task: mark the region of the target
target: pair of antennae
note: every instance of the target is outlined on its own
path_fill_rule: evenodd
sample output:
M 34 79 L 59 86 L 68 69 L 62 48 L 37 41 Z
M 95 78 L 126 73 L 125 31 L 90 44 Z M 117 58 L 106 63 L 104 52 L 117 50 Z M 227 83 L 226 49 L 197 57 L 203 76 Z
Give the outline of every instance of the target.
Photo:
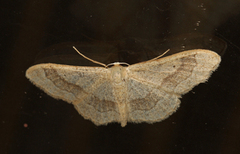
M 76 46 L 73 46 L 73 47 L 77 53 L 86 59 L 94 63 L 104 66 L 106 69 L 109 65 L 113 65 L 117 64 L 120 65 L 118 64 L 123 64 L 130 65 L 124 62 L 118 62 L 112 63 L 107 65 L 100 62 L 99 62 L 87 57 L 84 55 L 79 51 L 74 47 Z M 157 59 L 161 57 L 167 53 L 167 52 L 171 50 L 169 49 L 162 54 L 157 57 L 156 57 L 152 59 L 147 61 L 152 61 Z

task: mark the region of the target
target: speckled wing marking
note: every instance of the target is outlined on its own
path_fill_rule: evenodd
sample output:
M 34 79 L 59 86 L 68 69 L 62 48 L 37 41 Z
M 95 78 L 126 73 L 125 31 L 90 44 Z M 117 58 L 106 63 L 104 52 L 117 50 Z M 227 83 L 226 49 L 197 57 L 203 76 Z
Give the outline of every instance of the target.
M 90 119 L 97 125 L 106 124 L 110 122 L 119 122 L 119 113 L 115 98 L 114 99 L 112 88 L 110 83 L 109 85 L 109 78 L 110 72 L 106 68 L 98 67 L 84 67 L 63 65 L 53 64 L 41 64 L 30 67 L 27 71 L 26 75 L 32 83 L 44 91 L 51 96 L 57 99 L 61 99 L 69 103 L 73 103 L 78 112 L 86 119 Z
M 128 74 L 128 80 L 127 84 L 128 92 L 128 104 L 129 114 L 128 121 L 137 122 L 147 122 L 151 123 L 163 120 L 176 111 L 180 104 L 180 100 L 178 98 L 189 91 L 195 86 L 206 81 L 210 76 L 213 71 L 217 68 L 221 60 L 220 56 L 214 52 L 208 50 L 196 49 L 183 52 L 159 59 L 157 60 L 144 62 L 132 65 L 127 68 Z

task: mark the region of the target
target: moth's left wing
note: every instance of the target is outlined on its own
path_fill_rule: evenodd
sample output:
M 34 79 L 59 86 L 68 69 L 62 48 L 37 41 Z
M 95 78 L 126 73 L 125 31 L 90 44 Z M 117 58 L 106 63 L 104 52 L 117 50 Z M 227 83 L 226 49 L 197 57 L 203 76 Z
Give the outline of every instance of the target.
M 51 96 L 57 99 L 61 99 L 69 103 L 73 103 L 78 112 L 86 119 L 90 119 L 97 125 L 106 124 L 110 122 L 119 122 L 119 111 L 113 94 L 113 90 L 109 81 L 109 77 L 110 73 L 108 69 L 101 67 L 88 67 L 74 66 L 54 64 L 48 63 L 50 64 L 41 64 L 33 66 L 28 69 L 26 73 L 26 77 L 35 85 L 44 91 Z

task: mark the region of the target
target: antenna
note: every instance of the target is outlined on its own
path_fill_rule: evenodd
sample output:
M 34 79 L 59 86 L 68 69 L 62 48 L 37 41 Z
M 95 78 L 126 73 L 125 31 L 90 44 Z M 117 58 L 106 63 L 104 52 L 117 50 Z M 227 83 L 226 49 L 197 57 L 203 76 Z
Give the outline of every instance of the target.
M 162 54 L 157 57 L 154 58 L 147 61 L 152 61 L 158 59 L 163 56 L 168 52 L 171 50 L 169 49 Z
M 80 55 L 86 59 L 94 63 L 101 65 L 105 67 L 107 67 L 107 65 L 97 61 L 93 60 L 92 59 L 87 57 L 84 55 L 73 46 L 73 47 L 75 50 L 76 51 L 77 51 L 79 55 Z

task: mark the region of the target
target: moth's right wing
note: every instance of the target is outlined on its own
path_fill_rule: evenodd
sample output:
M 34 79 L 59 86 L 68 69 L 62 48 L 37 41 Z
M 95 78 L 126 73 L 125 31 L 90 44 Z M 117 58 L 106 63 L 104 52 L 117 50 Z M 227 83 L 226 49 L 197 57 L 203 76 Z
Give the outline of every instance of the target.
M 211 74 L 218 66 L 221 60 L 220 56 L 214 52 L 207 50 L 197 49 L 183 52 L 166 57 L 151 61 L 139 63 L 132 65 L 127 68 L 128 79 L 127 83 L 129 108 L 129 121 L 141 122 L 142 121 L 150 122 L 155 122 L 160 121 L 166 118 L 174 112 L 178 107 L 180 103 L 179 97 L 187 92 L 200 83 L 205 82 L 209 78 Z

